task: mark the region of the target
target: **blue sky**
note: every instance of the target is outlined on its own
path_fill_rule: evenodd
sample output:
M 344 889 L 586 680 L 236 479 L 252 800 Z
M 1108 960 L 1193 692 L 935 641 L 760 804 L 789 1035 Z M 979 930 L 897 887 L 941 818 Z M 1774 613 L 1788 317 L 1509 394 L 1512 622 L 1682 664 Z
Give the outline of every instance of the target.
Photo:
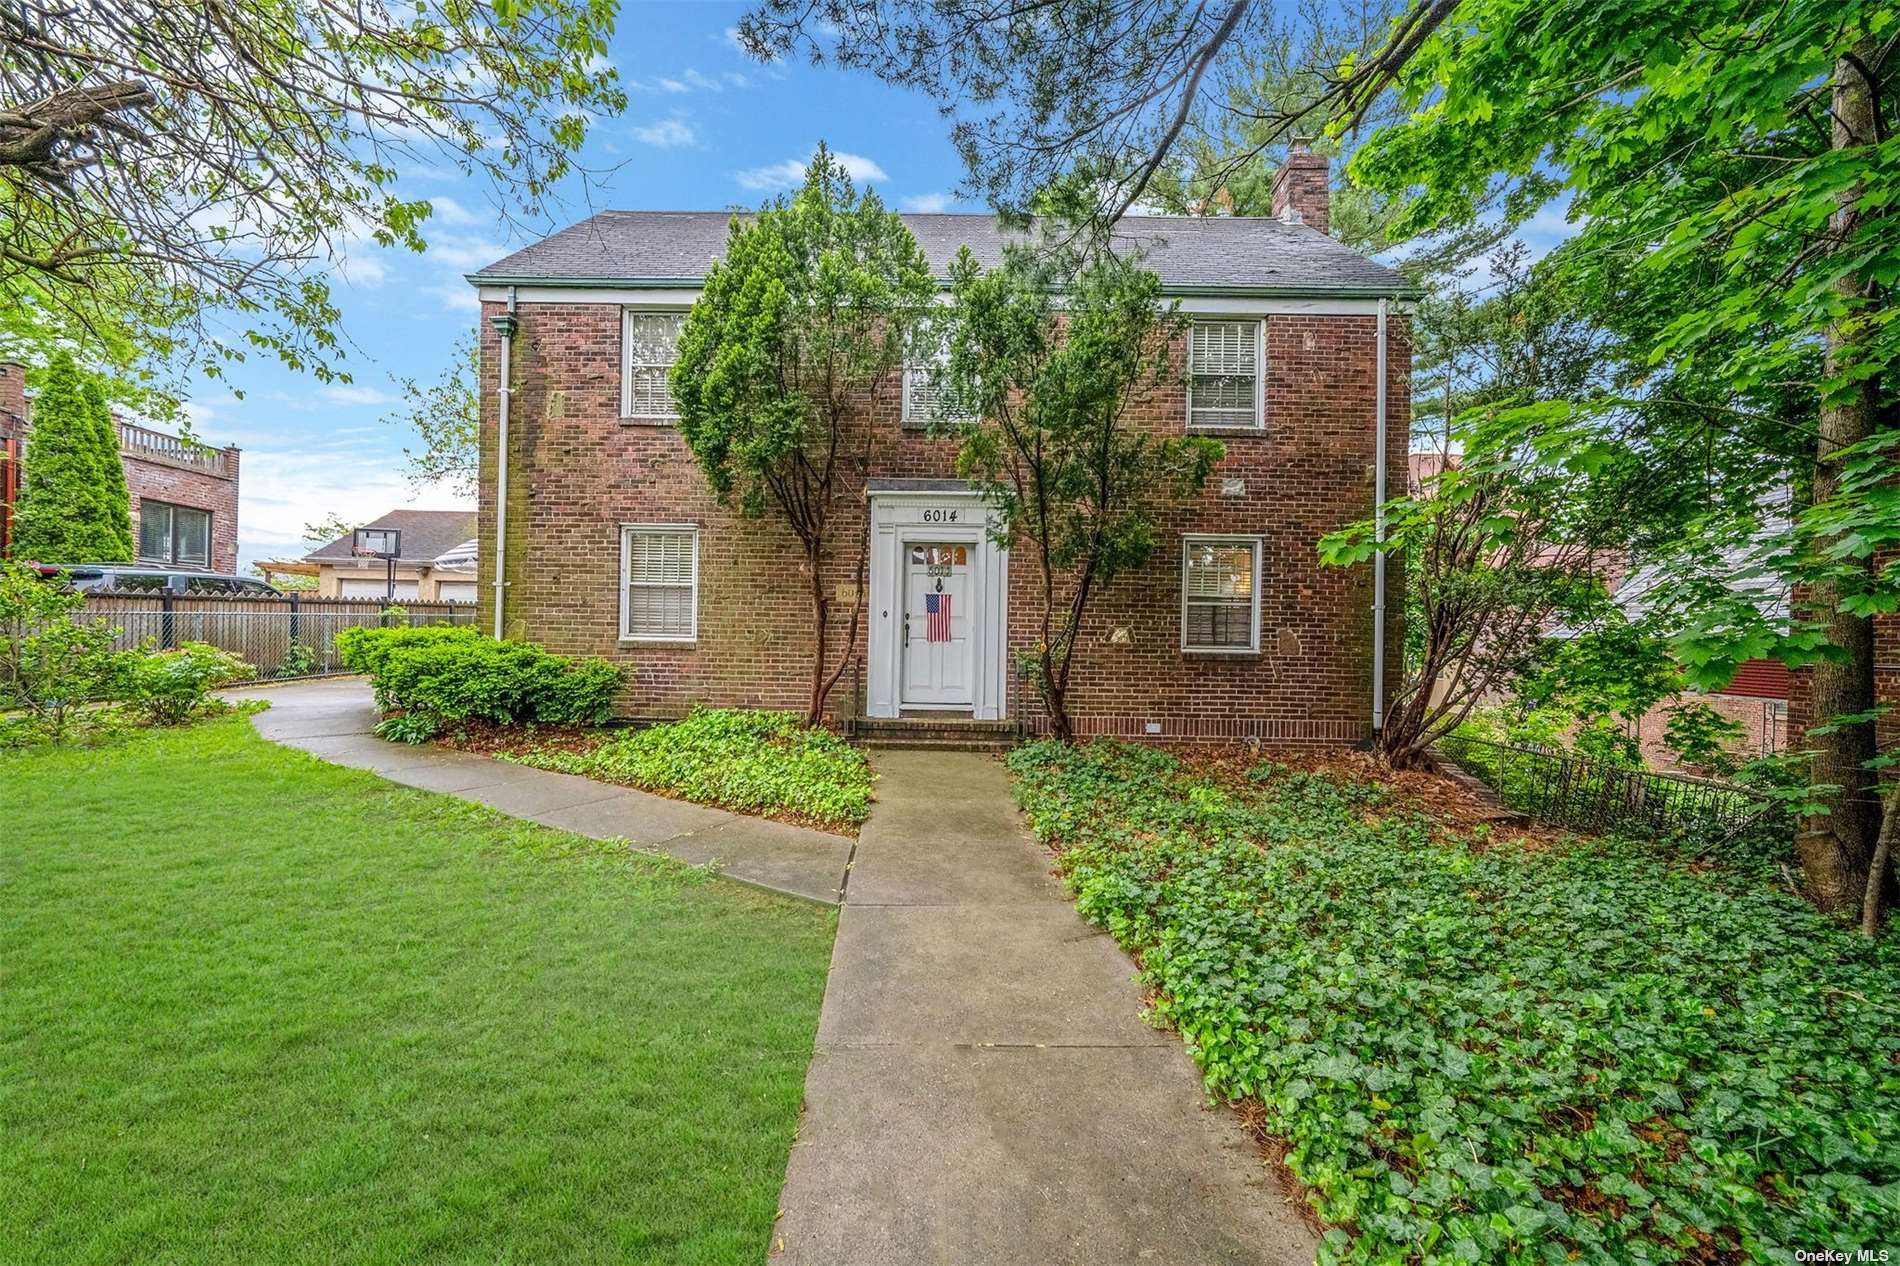
M 552 231 L 602 208 L 693 209 L 751 206 L 795 182 L 818 139 L 824 139 L 893 205 L 906 210 L 970 209 L 952 198 L 961 170 L 938 110 L 924 97 L 884 87 L 869 76 L 795 63 L 763 67 L 740 54 L 729 33 L 745 5 L 716 3 L 626 3 L 611 54 L 630 96 L 625 115 L 598 123 L 582 160 L 608 172 L 594 190 L 574 186 L 540 230 Z M 445 489 L 414 490 L 402 476 L 402 449 L 409 435 L 383 420 L 396 400 L 392 373 L 432 381 L 447 363 L 454 338 L 476 319 L 474 293 L 462 277 L 541 234 L 507 231 L 485 199 L 484 186 L 451 173 L 403 178 L 404 196 L 431 198 L 435 206 L 426 255 L 353 243 L 332 270 L 353 383 L 328 385 L 255 357 L 231 370 L 228 383 L 202 383 L 190 405 L 196 431 L 208 443 L 242 445 L 240 566 L 262 557 L 302 554 L 302 524 L 336 513 L 360 521 L 400 506 L 446 508 L 465 503 Z

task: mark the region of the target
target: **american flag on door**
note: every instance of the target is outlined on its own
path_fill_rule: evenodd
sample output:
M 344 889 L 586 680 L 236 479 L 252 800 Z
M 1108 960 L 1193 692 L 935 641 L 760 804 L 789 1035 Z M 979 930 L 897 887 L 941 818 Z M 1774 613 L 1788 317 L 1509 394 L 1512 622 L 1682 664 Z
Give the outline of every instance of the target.
M 951 642 L 951 595 L 932 592 L 925 595 L 925 602 L 927 619 L 926 642 Z

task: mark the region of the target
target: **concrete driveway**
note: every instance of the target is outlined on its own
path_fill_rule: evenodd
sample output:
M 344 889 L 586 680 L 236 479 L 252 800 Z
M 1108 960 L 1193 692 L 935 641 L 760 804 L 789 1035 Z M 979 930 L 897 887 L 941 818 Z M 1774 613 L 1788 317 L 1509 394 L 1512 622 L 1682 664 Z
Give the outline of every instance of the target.
M 1047 855 L 1024 834 L 999 762 L 972 752 L 877 752 L 878 800 L 860 840 L 845 892 L 799 1135 L 789 1162 L 772 1260 L 809 1266 L 1070 1263 L 1312 1263 L 1316 1243 L 1232 1113 L 1204 1108 L 1199 1076 L 1176 1035 L 1147 1028 L 1133 965 L 1108 936 L 1082 922 L 1050 870 Z

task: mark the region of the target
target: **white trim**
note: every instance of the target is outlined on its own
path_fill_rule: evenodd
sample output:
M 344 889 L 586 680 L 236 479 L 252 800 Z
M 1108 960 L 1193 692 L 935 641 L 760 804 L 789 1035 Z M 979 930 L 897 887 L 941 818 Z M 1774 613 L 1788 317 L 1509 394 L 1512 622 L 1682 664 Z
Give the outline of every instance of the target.
M 633 413 L 632 408 L 632 392 L 633 372 L 631 326 L 635 319 L 646 316 L 685 316 L 686 310 L 676 307 L 640 306 L 629 305 L 622 308 L 621 316 L 619 357 L 621 386 L 619 416 L 623 419 L 635 419 L 674 422 L 678 420 L 677 402 L 672 400 L 670 385 L 666 391 L 672 407 L 667 413 Z M 677 341 L 674 348 L 674 361 L 668 363 L 668 369 L 678 361 Z M 642 362 L 641 368 L 659 368 L 655 363 Z
M 1375 316 L 1380 302 L 1375 298 L 1255 298 L 1244 296 L 1182 296 L 1179 310 L 1185 314 L 1214 316 L 1345 315 Z M 567 287 L 523 285 L 516 287 L 518 303 L 627 306 L 651 310 L 690 308 L 701 292 L 695 287 L 646 287 L 630 281 L 626 286 Z M 480 286 L 477 297 L 484 303 L 502 303 L 507 299 L 507 287 Z M 1399 300 L 1391 305 L 1395 310 L 1409 312 L 1415 305 L 1409 300 Z
M 868 621 L 865 711 L 867 716 L 894 718 L 906 711 L 966 711 L 974 720 L 999 720 L 1007 716 L 1007 634 L 1008 554 L 992 537 L 993 516 L 978 492 L 963 489 L 932 490 L 871 491 L 868 514 L 871 556 L 866 598 Z M 907 549 L 912 542 L 968 544 L 972 549 L 971 592 L 977 605 L 972 631 L 975 663 L 974 704 L 939 709 L 901 703 L 902 566 Z M 954 521 L 934 515 L 933 511 L 957 515 Z
M 619 524 L 620 542 L 618 642 L 625 644 L 663 644 L 684 645 L 697 643 L 697 616 L 700 591 L 700 530 L 697 524 L 662 523 L 624 523 Z M 691 542 L 692 573 L 691 586 L 691 629 L 687 636 L 634 635 L 628 632 L 631 548 L 631 539 L 635 533 L 643 534 L 688 536 Z
M 1186 655 L 1253 655 L 1259 653 L 1261 640 L 1260 594 L 1263 565 L 1263 537 L 1255 534 L 1183 533 L 1179 566 L 1180 620 L 1180 649 Z M 1187 551 L 1193 544 L 1249 545 L 1252 554 L 1250 644 L 1246 647 L 1198 647 L 1189 645 L 1187 638 Z
M 1266 429 L 1265 404 L 1265 386 L 1267 374 L 1265 328 L 1267 319 L 1259 315 L 1235 314 L 1190 321 L 1186 339 L 1186 370 L 1184 388 L 1184 425 L 1187 433 L 1230 434 L 1245 434 L 1264 433 Z M 1253 323 L 1255 336 L 1254 393 L 1254 421 L 1250 424 L 1195 424 L 1194 419 L 1193 386 L 1193 326 L 1199 324 L 1241 324 L 1249 321 Z

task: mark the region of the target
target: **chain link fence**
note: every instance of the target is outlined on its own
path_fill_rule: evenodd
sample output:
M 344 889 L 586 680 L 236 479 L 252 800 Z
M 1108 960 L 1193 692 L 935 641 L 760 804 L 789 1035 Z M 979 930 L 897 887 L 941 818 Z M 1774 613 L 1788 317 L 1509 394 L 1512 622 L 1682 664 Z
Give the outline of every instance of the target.
M 98 593 L 89 593 L 81 617 L 102 620 L 117 630 L 115 645 L 122 650 L 145 646 L 168 650 L 188 641 L 204 642 L 237 655 L 256 668 L 248 683 L 347 673 L 336 655 L 335 636 L 340 629 L 406 623 L 410 625 L 474 625 L 477 613 L 473 603 L 406 602 L 393 609 L 382 600 L 305 598 L 300 595 L 177 595 L 169 593 Z

